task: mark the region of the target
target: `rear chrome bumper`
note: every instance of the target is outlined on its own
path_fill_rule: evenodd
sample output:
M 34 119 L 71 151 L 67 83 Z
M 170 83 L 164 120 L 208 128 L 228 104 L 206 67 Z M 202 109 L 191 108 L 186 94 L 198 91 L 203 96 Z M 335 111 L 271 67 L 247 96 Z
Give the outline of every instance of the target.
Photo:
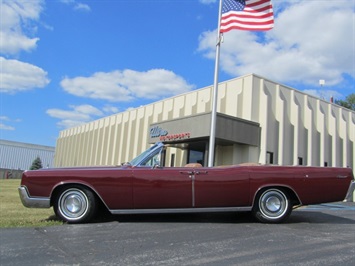
M 26 187 L 24 186 L 22 186 L 18 188 L 19 192 L 19 195 L 23 205 L 26 207 L 31 208 L 50 208 L 50 200 L 49 198 L 41 197 L 30 197 L 30 196 Z
M 355 181 L 352 181 L 350 184 L 348 191 L 344 200 L 344 201 L 348 202 L 352 202 L 354 201 L 354 197 L 353 193 L 354 195 L 355 185 Z

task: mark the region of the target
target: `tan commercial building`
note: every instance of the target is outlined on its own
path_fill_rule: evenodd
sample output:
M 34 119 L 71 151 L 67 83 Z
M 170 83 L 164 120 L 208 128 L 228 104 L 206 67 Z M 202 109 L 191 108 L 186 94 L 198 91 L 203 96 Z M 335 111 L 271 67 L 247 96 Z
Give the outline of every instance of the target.
M 355 167 L 355 112 L 326 101 L 274 82 L 256 75 L 252 74 L 219 83 L 218 91 L 216 134 L 216 145 L 214 165 L 225 165 L 252 162 L 267 164 L 290 165 Z M 130 160 L 154 143 L 160 141 L 178 144 L 185 149 L 177 149 L 166 156 L 165 165 L 172 167 L 195 161 L 207 166 L 208 147 L 213 93 L 211 86 L 166 99 L 144 106 L 97 120 L 77 127 L 61 131 L 57 143 L 54 163 L 56 167 L 99 165 L 116 165 Z

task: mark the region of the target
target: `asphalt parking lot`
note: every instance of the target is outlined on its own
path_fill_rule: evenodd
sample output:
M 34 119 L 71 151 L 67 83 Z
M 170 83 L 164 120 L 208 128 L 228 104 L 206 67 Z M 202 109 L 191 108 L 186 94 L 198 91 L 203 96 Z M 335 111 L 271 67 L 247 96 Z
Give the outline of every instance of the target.
M 273 225 L 255 222 L 249 213 L 236 213 L 144 215 L 114 216 L 96 223 L 80 225 L 68 225 L 40 228 L 28 228 L 0 229 L 1 265 L 351 265 L 355 265 L 355 203 L 333 203 L 306 207 L 295 210 L 286 223 Z

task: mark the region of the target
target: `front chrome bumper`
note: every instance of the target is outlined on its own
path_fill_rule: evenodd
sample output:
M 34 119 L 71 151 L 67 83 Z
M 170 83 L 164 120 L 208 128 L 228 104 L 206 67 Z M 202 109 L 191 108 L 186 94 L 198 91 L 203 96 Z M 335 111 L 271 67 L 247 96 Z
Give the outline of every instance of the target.
M 355 185 L 355 181 L 352 181 L 350 184 L 348 191 L 344 200 L 346 202 L 351 202 L 355 201 L 354 196 Z
M 18 188 L 19 192 L 19 195 L 23 205 L 26 207 L 31 208 L 50 208 L 50 198 L 40 197 L 30 197 L 26 187 L 24 186 L 22 186 Z

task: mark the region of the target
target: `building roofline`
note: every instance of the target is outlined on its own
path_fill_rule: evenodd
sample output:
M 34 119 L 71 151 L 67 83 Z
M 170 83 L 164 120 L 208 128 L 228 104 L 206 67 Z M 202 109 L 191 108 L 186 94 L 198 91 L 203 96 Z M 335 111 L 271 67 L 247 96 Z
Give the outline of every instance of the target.
M 242 79 L 250 76 L 265 80 L 272 83 L 277 84 L 287 89 L 292 90 L 304 95 L 320 101 L 338 108 L 345 109 L 343 110 L 353 113 L 355 116 L 355 111 L 349 109 L 339 105 L 326 100 L 322 99 L 318 97 L 299 90 L 295 88 L 286 85 L 272 80 L 270 79 L 254 73 L 250 73 L 241 76 L 229 79 L 223 81 L 219 81 L 218 84 L 219 85 L 235 80 Z M 119 112 L 100 118 L 93 120 L 83 124 L 62 130 L 59 132 L 64 132 L 68 130 L 71 130 L 75 128 L 79 128 L 88 124 L 96 122 L 109 117 L 114 116 L 118 114 L 121 114 L 142 108 L 143 108 L 162 102 L 179 97 L 186 95 L 192 92 L 196 92 L 204 90 L 213 87 L 213 83 L 212 85 L 204 86 L 204 87 L 192 90 L 176 95 L 155 101 L 137 107 L 133 107 L 128 109 L 124 111 Z
M 46 146 L 42 145 L 34 144 L 19 142 L 12 141 L 0 139 L 0 145 L 4 145 L 16 147 L 29 148 L 43 150 L 54 151 L 55 149 L 55 147 L 51 146 Z

